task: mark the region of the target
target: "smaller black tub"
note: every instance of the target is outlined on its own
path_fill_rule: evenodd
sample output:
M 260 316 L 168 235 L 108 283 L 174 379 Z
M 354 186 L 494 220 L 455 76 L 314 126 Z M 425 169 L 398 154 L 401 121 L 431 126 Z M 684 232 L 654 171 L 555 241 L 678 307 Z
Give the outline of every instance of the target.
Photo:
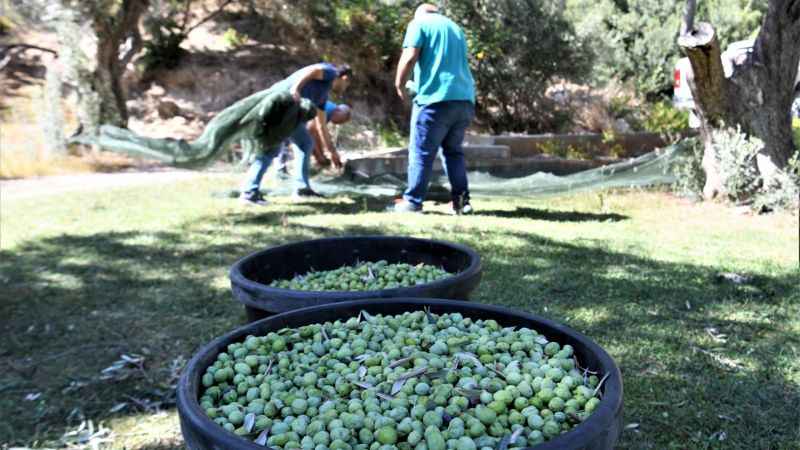
M 339 302 L 370 298 L 375 299 L 409 297 L 425 298 L 466 299 L 479 284 L 482 273 L 481 257 L 471 248 L 456 243 L 418 238 L 391 236 L 355 236 L 319 239 L 297 242 L 269 248 L 244 257 L 233 265 L 229 274 L 234 298 L 245 306 L 248 320 L 253 321 L 276 314 L 307 307 Z M 360 262 L 385 260 L 390 263 L 427 264 L 441 267 L 454 275 L 441 280 L 411 287 L 366 291 L 301 291 L 275 288 L 268 286 L 273 280 L 289 279 L 312 270 L 323 271 L 332 270 Z
M 362 309 L 372 314 L 394 315 L 428 308 L 435 314 L 458 312 L 468 317 L 495 320 L 503 326 L 515 326 L 532 328 L 558 343 L 571 345 L 581 366 L 597 372 L 599 378 L 605 378 L 602 387 L 603 397 L 598 407 L 590 417 L 572 430 L 549 441 L 525 450 L 612 450 L 620 435 L 623 418 L 623 386 L 620 370 L 609 354 L 589 338 L 563 325 L 531 314 L 500 307 L 450 300 L 401 298 L 382 301 L 362 300 L 312 307 L 281 314 L 243 326 L 211 342 L 200 349 L 188 363 L 179 381 L 177 392 L 177 408 L 186 447 L 192 450 L 264 450 L 273 448 L 261 446 L 225 430 L 208 418 L 198 402 L 204 371 L 214 363 L 218 354 L 226 349 L 229 344 L 243 341 L 249 335 L 262 335 L 288 327 L 299 327 L 310 324 L 356 317 Z

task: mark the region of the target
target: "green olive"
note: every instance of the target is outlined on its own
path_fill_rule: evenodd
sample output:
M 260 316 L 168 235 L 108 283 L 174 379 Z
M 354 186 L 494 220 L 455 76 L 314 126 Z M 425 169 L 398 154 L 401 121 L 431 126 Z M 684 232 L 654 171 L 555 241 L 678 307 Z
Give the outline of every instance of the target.
M 522 428 L 522 432 L 509 448 L 514 449 L 546 442 L 585 420 L 601 404 L 596 389 L 601 380 L 596 375 L 586 378 L 576 367 L 572 348 L 553 342 L 540 343 L 541 335 L 534 330 L 505 328 L 493 320 L 465 318 L 460 314 L 429 314 L 421 310 L 392 316 L 362 314 L 357 317 L 343 317 L 332 322 L 282 329 L 263 336 L 248 336 L 241 342 L 229 344 L 201 376 L 202 386 L 198 401 L 208 417 L 221 427 L 250 440 L 255 433 L 268 432 L 267 444 L 277 450 L 301 449 L 306 450 L 436 450 L 496 448 L 501 440 Z M 352 284 L 380 269 L 386 286 L 415 280 L 415 268 L 385 263 L 337 270 L 335 275 L 320 280 L 318 285 Z M 438 269 L 424 266 L 420 276 Z

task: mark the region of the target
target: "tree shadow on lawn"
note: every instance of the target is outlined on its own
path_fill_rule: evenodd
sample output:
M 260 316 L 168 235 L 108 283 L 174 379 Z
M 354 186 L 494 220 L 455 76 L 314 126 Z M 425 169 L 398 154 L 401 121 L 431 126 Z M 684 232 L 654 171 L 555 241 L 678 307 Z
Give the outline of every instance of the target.
M 574 211 L 563 211 L 520 207 L 510 210 L 478 210 L 474 215 L 483 216 L 489 216 L 503 218 L 526 219 L 556 222 L 618 222 L 631 219 L 627 216 L 614 213 L 607 213 L 603 214 Z M 310 201 L 299 204 L 313 209 L 318 214 L 353 214 L 371 212 L 386 212 L 387 206 L 394 203 L 395 198 L 390 196 L 375 196 L 351 193 L 346 195 L 350 202 Z M 437 215 L 451 215 L 440 211 L 432 211 L 426 210 L 424 214 Z M 258 219 L 250 218 L 251 222 Z
M 756 286 L 741 286 L 716 282 L 717 271 L 711 267 L 666 262 L 605 249 L 600 246 L 558 242 L 532 234 L 509 233 L 509 241 L 520 240 L 524 244 L 504 248 L 460 235 L 484 256 L 484 277 L 474 300 L 516 307 L 564 323 L 589 336 L 610 352 L 622 369 L 625 388 L 625 421 L 639 423 L 638 431 L 623 434 L 621 448 L 789 448 L 796 445 L 800 390 L 789 376 L 798 366 L 791 354 L 800 344 L 800 339 L 792 329 L 796 325 L 800 293 L 796 287 L 797 273 L 788 273 L 781 277 L 757 276 Z
M 179 369 L 197 347 L 245 322 L 242 306 L 233 301 L 227 278 L 228 267 L 239 258 L 264 247 L 331 234 L 326 230 L 279 223 L 283 214 L 257 214 L 272 226 L 229 226 L 252 213 L 234 213 L 221 217 L 209 217 L 176 227 L 176 232 L 103 232 L 85 235 L 63 235 L 24 242 L 11 251 L 0 251 L 0 278 L 3 284 L 0 303 L 0 341 L 0 364 L 8 369 L 0 373 L 0 405 L 6 418 L 0 426 L 0 442 L 23 444 L 59 436 L 82 417 L 98 421 L 151 407 L 170 407 L 174 402 L 174 386 Z M 133 364 L 105 373 L 123 354 L 145 358 L 141 368 Z M 112 414 L 108 410 L 121 403 L 128 403 L 121 413 Z M 27 394 L 42 393 L 34 401 L 22 401 Z M 358 232 L 375 234 L 375 230 L 364 228 Z M 216 228 L 227 225 L 224 237 Z
M 232 300 L 226 280 L 228 268 L 237 258 L 269 245 L 325 236 L 356 234 L 386 234 L 386 229 L 359 225 L 331 229 L 281 221 L 282 212 L 250 213 L 235 212 L 219 217 L 197 219 L 168 232 L 104 232 L 91 235 L 63 235 L 24 243 L 0 254 L 0 270 L 4 286 L 0 308 L 0 338 L 4 343 L 0 363 L 9 368 L 0 378 L 0 407 L 7 413 L 4 427 L 0 427 L 0 442 L 22 443 L 62 434 L 72 410 L 98 421 L 135 412 L 135 399 L 171 408 L 176 369 L 201 345 L 244 322 L 243 308 Z M 529 233 L 499 231 L 489 240 L 467 228 L 448 230 L 434 228 L 424 233 L 470 245 L 482 254 L 484 267 L 483 283 L 472 300 L 522 309 L 570 325 L 603 345 L 621 366 L 625 384 L 627 421 L 640 423 L 638 431 L 623 434 L 622 448 L 719 447 L 719 431 L 726 431 L 726 444 L 748 448 L 781 448 L 794 446 L 800 391 L 785 377 L 790 354 L 781 350 L 799 344 L 791 329 L 788 299 L 796 277 L 762 277 L 772 290 L 761 295 L 732 285 L 714 283 L 715 268 L 666 262 L 606 249 L 594 243 L 564 243 Z M 124 354 L 144 355 L 143 371 L 130 366 L 101 381 L 100 374 Z M 334 214 L 341 207 L 334 204 L 310 212 Z M 112 415 L 109 408 L 126 401 L 130 408 Z M 43 393 L 32 402 L 21 401 L 28 393 Z M 421 231 L 398 222 L 416 235 Z M 285 214 L 295 217 L 307 214 L 289 211 Z
M 385 212 L 386 207 L 393 202 L 393 198 L 385 196 L 353 195 L 347 195 L 348 201 L 335 201 L 335 198 L 330 200 L 321 199 L 317 200 L 310 199 L 293 205 L 296 209 L 278 213 L 266 211 L 262 214 L 255 208 L 252 214 L 244 214 L 232 219 L 237 225 L 258 225 L 279 223 L 290 217 L 324 215 L 351 215 L 363 213 Z
M 563 211 L 518 207 L 513 210 L 478 210 L 475 215 L 486 216 L 491 216 L 505 218 L 520 218 L 556 222 L 619 222 L 630 218 L 627 216 L 614 213 L 601 214 L 573 211 Z

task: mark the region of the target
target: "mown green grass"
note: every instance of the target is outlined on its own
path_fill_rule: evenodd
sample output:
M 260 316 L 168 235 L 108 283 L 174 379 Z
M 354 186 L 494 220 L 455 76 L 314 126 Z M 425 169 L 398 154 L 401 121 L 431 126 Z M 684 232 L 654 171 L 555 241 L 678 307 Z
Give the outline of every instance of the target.
M 480 216 L 448 217 L 442 205 L 421 216 L 398 216 L 379 212 L 388 199 L 340 198 L 299 205 L 278 197 L 268 208 L 247 208 L 230 199 L 213 198 L 210 193 L 236 184 L 236 178 L 209 177 L 176 184 L 19 199 L 4 199 L 0 211 L 0 296 L 0 445 L 52 446 L 84 417 L 112 429 L 110 448 L 164 450 L 182 447 L 172 394 L 175 371 L 200 345 L 244 322 L 244 313 L 230 293 L 226 270 L 236 259 L 254 250 L 289 241 L 345 234 L 397 234 L 446 239 L 473 246 L 484 258 L 484 278 L 473 300 L 517 308 L 560 321 L 592 337 L 614 357 L 622 369 L 625 391 L 625 423 L 632 425 L 621 435 L 620 449 L 716 448 L 800 449 L 800 282 L 797 215 L 749 216 L 719 205 L 692 203 L 658 192 L 607 192 L 552 199 L 474 200 Z M 130 371 L 125 379 L 100 380 L 101 372 L 123 354 L 144 355 L 143 369 Z M 754 276 L 750 285 L 736 285 L 716 280 L 723 271 Z M 132 401 L 162 402 L 162 412 L 146 408 Z M 108 410 L 124 401 L 128 406 L 114 414 Z M 24 400 L 31 393 L 42 393 L 35 401 Z

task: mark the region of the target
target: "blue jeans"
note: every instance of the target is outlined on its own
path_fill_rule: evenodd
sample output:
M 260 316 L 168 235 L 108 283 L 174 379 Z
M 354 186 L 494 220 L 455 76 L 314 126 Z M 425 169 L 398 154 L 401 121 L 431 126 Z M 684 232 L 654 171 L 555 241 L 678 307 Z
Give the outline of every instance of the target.
M 310 188 L 309 176 L 310 158 L 314 144 L 313 139 L 307 129 L 307 125 L 305 122 L 298 125 L 289 140 L 295 144 L 294 163 L 294 185 L 295 189 Z
M 298 125 L 290 137 L 288 141 L 295 144 L 303 155 L 295 155 L 294 182 L 294 189 L 306 188 L 310 188 L 309 179 L 309 174 L 310 154 L 313 148 L 313 142 L 304 122 Z M 248 170 L 242 190 L 244 193 L 254 193 L 259 190 L 263 177 L 273 160 L 280 152 L 282 146 L 278 146 L 256 157 Z
M 463 142 L 466 130 L 474 117 L 474 105 L 468 101 L 445 101 L 427 105 L 414 104 L 411 119 L 411 133 L 409 145 L 408 186 L 403 196 L 406 201 L 418 206 L 422 205 L 428 189 L 434 160 L 441 146 L 445 170 L 451 185 L 451 194 L 454 199 L 469 192 L 463 150 Z

